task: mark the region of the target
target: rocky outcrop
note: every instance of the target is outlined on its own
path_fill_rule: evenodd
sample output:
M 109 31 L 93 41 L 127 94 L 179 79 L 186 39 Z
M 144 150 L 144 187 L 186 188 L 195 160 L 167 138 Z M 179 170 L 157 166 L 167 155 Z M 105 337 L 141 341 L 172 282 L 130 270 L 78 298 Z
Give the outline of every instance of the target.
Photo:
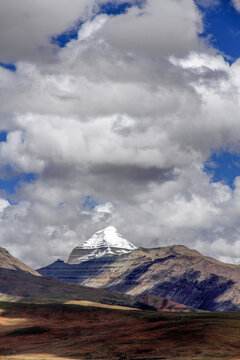
M 240 267 L 235 265 L 225 264 L 214 259 L 202 255 L 197 251 L 189 249 L 184 246 L 172 246 L 164 248 L 148 249 L 140 248 L 130 253 L 124 255 L 108 257 L 104 257 L 83 262 L 79 264 L 72 265 L 59 261 L 39 270 L 40 273 L 46 276 L 60 279 L 66 281 L 93 287 L 103 288 L 135 296 L 148 294 L 165 298 L 178 303 L 198 309 L 213 311 L 238 310 L 240 302 Z

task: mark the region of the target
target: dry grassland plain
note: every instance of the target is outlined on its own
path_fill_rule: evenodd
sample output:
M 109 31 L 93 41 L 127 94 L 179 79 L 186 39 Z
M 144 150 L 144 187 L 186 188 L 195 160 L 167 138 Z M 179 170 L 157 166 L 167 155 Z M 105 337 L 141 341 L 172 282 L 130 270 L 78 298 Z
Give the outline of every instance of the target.
M 30 304 L 2 302 L 0 306 L 0 360 L 71 360 L 75 359 L 110 360 L 156 359 L 187 360 L 197 360 L 240 359 L 240 313 L 236 312 L 226 313 L 167 313 L 125 309 L 121 310 L 89 303 L 73 304 Z

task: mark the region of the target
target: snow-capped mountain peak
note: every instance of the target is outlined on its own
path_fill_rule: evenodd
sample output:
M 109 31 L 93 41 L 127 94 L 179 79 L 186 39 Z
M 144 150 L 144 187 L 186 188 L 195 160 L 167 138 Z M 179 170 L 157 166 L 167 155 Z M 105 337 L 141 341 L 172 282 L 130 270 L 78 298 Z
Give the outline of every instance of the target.
M 98 231 L 87 240 L 80 246 L 76 247 L 71 253 L 68 262 L 70 264 L 75 264 L 93 259 L 105 256 L 109 256 L 120 255 L 128 253 L 137 249 L 136 246 L 131 243 L 125 238 L 120 234 L 114 226 L 109 226 L 104 229 L 99 231 Z
M 109 226 L 104 229 L 97 232 L 90 238 L 83 243 L 82 248 L 85 249 L 89 249 L 105 247 L 113 247 L 122 249 L 126 249 L 132 251 L 136 249 L 136 247 L 132 244 L 119 233 L 118 234 L 117 229 L 113 226 Z

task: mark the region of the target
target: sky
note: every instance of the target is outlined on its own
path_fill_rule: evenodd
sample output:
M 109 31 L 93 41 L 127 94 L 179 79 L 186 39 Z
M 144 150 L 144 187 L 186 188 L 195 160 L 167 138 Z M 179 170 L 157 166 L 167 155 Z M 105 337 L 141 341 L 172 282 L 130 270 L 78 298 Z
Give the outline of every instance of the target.
M 182 244 L 225 262 L 240 263 L 240 0 L 114 0 L 61 0 L 34 0 L 0 0 L 1 7 L 0 20 L 0 245 L 29 265 L 35 268 L 49 264 L 59 258 L 66 260 L 71 250 L 102 228 L 111 225 L 137 246 L 152 247 Z

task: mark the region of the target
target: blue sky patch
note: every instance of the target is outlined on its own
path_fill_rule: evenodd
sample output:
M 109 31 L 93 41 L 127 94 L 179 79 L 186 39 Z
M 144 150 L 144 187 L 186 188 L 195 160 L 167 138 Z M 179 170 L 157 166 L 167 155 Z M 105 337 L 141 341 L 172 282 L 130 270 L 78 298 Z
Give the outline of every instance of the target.
M 8 132 L 6 131 L 0 131 L 0 142 L 6 142 L 7 140 L 7 136 Z
M 118 15 L 124 13 L 130 8 L 134 5 L 141 7 L 146 1 L 140 0 L 136 0 L 134 4 L 131 4 L 127 2 L 121 3 L 123 4 L 118 4 L 111 1 L 101 5 L 99 13 L 110 15 Z
M 32 173 L 30 173 L 14 174 L 14 172 L 10 166 L 6 166 L 1 170 L 2 174 L 0 178 L 0 190 L 6 191 L 4 192 L 9 195 L 11 194 L 15 194 L 16 190 L 16 188 L 20 186 L 22 183 L 27 182 L 27 183 L 35 181 L 37 178 L 36 174 Z
M 233 189 L 234 187 L 234 181 L 236 177 L 240 176 L 240 155 L 236 154 L 229 153 L 229 152 L 222 151 L 218 153 L 215 153 L 205 162 L 204 167 L 204 171 L 211 176 L 211 182 L 217 182 L 222 181 Z
M 13 72 L 16 72 L 17 69 L 15 65 L 13 64 L 9 64 L 2 62 L 0 62 L 0 67 L 2 67 Z
M 204 15 L 204 22 L 205 30 L 202 36 L 210 40 L 211 45 L 226 55 L 226 59 L 231 63 L 235 61 L 240 55 L 240 14 L 232 5 L 230 0 L 221 0 L 218 5 L 207 7 L 198 5 L 200 9 Z
M 52 37 L 51 42 L 58 45 L 59 47 L 63 48 L 69 42 L 74 39 L 76 40 L 78 36 L 78 32 L 83 23 L 79 21 L 75 26 L 63 33 L 56 36 Z

